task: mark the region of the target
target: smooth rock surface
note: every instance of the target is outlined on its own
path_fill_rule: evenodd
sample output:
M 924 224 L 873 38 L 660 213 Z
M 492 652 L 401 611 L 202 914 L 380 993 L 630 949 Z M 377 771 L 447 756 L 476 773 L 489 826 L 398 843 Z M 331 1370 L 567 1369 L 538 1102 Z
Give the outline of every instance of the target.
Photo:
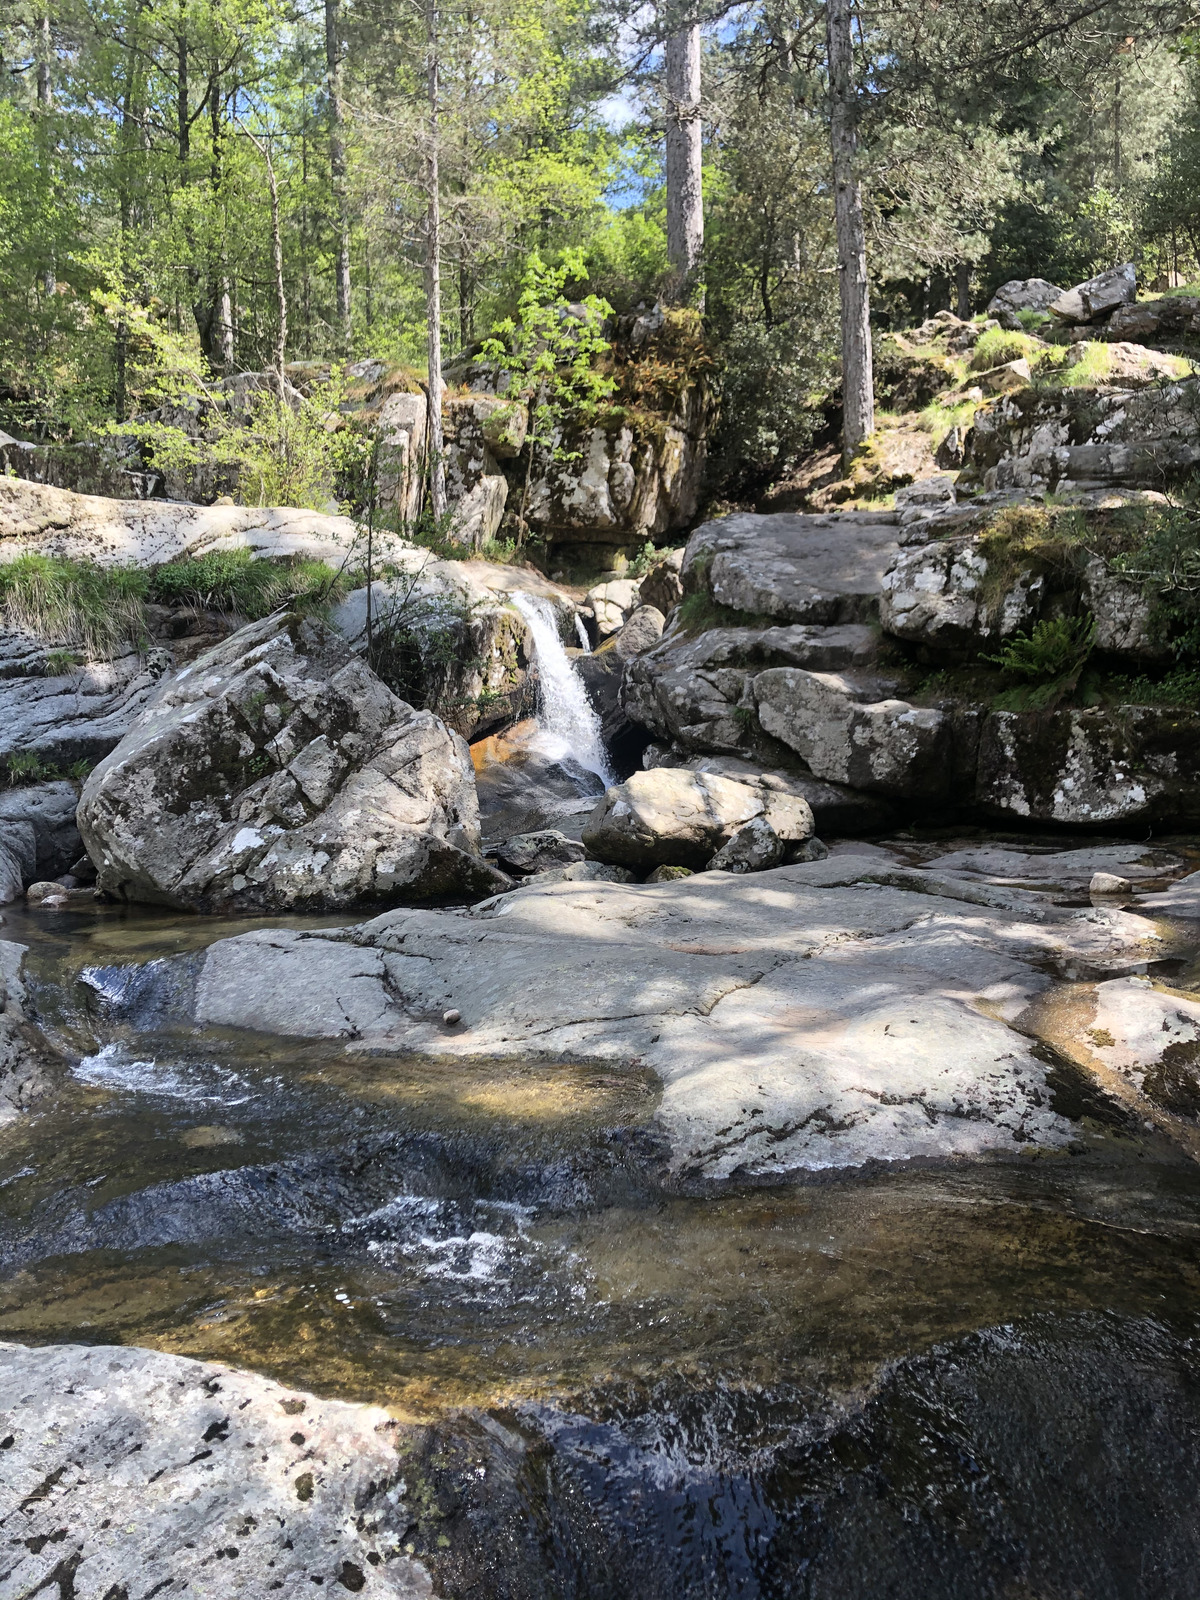
M 675 882 L 636 886 L 534 882 L 465 912 L 414 909 L 390 912 L 358 928 L 326 934 L 264 931 L 217 942 L 204 955 L 191 1014 L 202 1025 L 261 1028 L 293 1035 L 335 1035 L 433 1053 L 579 1059 L 650 1067 L 665 1085 L 657 1121 L 676 1172 L 713 1178 L 859 1165 L 867 1161 L 1027 1152 L 1071 1142 L 1072 1127 L 1053 1111 L 1044 1066 L 1010 1024 L 1050 985 L 1049 967 L 1113 969 L 1160 954 L 1163 935 L 1152 921 L 1115 908 L 1058 909 L 1043 894 L 992 887 L 954 874 L 907 867 L 888 851 L 855 853 L 747 876 L 705 872 Z M 450 1005 L 461 1011 L 461 1024 L 448 1036 L 440 1019 Z M 154 981 L 170 982 L 168 962 Z
M 11 941 L 0 940 L 0 1126 L 31 1106 L 46 1093 L 50 1085 L 53 1067 L 52 1058 L 41 1035 L 28 1021 L 26 1015 L 26 992 L 22 971 L 26 947 Z
M 748 786 L 718 775 L 666 768 L 633 773 L 625 783 L 608 789 L 583 830 L 583 841 L 593 856 L 645 872 L 659 865 L 704 866 L 744 825 L 756 818 L 765 819 L 781 842 L 798 843 L 813 834 L 813 815 L 805 801 L 778 790 Z
M 5 1547 L 0 1592 L 12 1597 L 50 1596 L 102 1600 L 167 1593 L 173 1596 L 295 1600 L 320 1592 L 360 1591 L 394 1600 L 418 1600 L 434 1593 L 427 1572 L 400 1549 L 411 1520 L 396 1448 L 403 1432 L 383 1409 L 303 1395 L 256 1375 L 144 1349 L 70 1345 L 35 1348 L 0 1343 L 0 1437 L 6 1442 L 0 1481 L 0 1521 Z
M 79 827 L 103 891 L 124 897 L 204 910 L 219 906 L 333 908 L 412 897 L 485 893 L 495 885 L 494 871 L 482 861 L 474 776 L 467 745 L 429 712 L 416 712 L 385 688 L 334 632 L 287 614 L 248 626 L 186 668 L 164 687 L 119 746 L 88 778 L 78 809 Z

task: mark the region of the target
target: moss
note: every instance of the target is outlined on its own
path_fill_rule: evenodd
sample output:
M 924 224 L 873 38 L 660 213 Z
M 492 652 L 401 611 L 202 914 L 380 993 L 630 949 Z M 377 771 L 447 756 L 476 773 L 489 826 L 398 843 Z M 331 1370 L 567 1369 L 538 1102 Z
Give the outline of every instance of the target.
M 714 628 L 752 628 L 759 629 L 781 625 L 777 617 L 761 614 L 744 612 L 716 603 L 706 591 L 699 591 L 685 595 L 675 614 L 683 631 L 693 637 Z

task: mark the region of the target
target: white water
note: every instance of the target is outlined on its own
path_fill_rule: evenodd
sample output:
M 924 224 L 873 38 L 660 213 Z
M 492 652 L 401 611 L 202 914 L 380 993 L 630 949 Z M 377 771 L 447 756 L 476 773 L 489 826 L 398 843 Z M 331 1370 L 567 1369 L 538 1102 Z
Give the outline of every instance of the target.
M 517 591 L 511 598 L 529 625 L 539 668 L 539 724 L 548 747 L 556 755 L 570 757 L 581 767 L 599 776 L 607 786 L 614 782 L 602 741 L 599 720 L 589 701 L 583 683 L 573 670 L 560 638 L 553 608 L 547 599 Z
M 591 647 L 586 628 L 582 619 L 577 613 L 575 619 L 575 627 L 582 651 L 586 654 L 591 654 Z

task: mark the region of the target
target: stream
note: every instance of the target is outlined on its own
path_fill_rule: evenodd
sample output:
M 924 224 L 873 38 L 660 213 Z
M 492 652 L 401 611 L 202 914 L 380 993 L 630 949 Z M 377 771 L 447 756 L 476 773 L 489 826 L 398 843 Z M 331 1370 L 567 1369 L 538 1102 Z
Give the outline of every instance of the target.
M 1200 1170 L 1171 1145 L 1062 1072 L 1055 1101 L 1080 1129 L 1074 1150 L 1037 1159 L 820 1176 L 776 1185 L 687 1190 L 665 1183 L 651 1122 L 659 1091 L 650 1077 L 562 1062 L 434 1061 L 214 1031 L 180 1034 L 126 1003 L 139 966 L 257 925 L 77 901 L 68 911 L 5 908 L 4 937 L 29 945 L 28 975 L 37 1019 L 72 1064 L 57 1098 L 0 1130 L 0 1339 L 134 1344 L 246 1366 L 320 1393 L 380 1402 L 428 1428 L 439 1510 L 412 1535 L 442 1594 L 457 1597 L 934 1597 L 1195 1595 L 1200 1418 L 1196 1360 Z M 118 988 L 121 1021 L 104 1000 Z

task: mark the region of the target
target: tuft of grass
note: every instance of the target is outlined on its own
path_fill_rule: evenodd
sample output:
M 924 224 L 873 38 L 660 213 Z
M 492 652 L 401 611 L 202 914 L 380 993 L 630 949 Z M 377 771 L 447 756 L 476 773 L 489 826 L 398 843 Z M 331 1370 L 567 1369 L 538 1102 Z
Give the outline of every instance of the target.
M 320 610 L 342 597 L 348 586 L 346 578 L 324 562 L 309 560 L 286 562 L 256 559 L 248 549 L 216 550 L 200 556 L 172 561 L 156 569 L 149 578 L 149 598 L 159 604 L 217 610 L 257 620 L 285 606 L 302 611 Z
M 67 778 L 82 784 L 93 769 L 94 763 L 86 759 L 77 760 L 64 770 L 56 764 L 44 761 L 35 751 L 11 752 L 0 764 L 3 781 L 8 787 L 15 788 Z
M 985 331 L 974 347 L 970 362 L 970 369 L 975 372 L 981 372 L 1024 357 L 1032 361 L 1044 350 L 1040 341 L 1026 333 L 997 328 Z
M 1035 375 L 1038 383 L 1055 387 L 1087 387 L 1102 383 L 1110 376 L 1112 369 L 1112 353 L 1108 344 L 1097 341 L 1084 341 L 1047 354 L 1039 363 Z
M 102 567 L 93 563 L 39 554 L 28 554 L 0 568 L 0 622 L 9 629 L 57 644 L 71 644 L 92 658 L 108 655 L 122 645 L 139 643 L 145 634 L 143 605 L 148 591 L 148 577 L 141 569 Z
M 1200 668 L 1179 667 L 1155 681 L 1144 675 L 1134 678 L 1113 676 L 1105 685 L 1105 698 L 1124 704 L 1177 707 L 1200 710 Z
M 970 426 L 978 406 L 974 400 L 965 399 L 949 404 L 935 401 L 924 409 L 919 415 L 917 424 L 920 429 L 933 435 L 939 443 L 955 426 L 962 428 Z

